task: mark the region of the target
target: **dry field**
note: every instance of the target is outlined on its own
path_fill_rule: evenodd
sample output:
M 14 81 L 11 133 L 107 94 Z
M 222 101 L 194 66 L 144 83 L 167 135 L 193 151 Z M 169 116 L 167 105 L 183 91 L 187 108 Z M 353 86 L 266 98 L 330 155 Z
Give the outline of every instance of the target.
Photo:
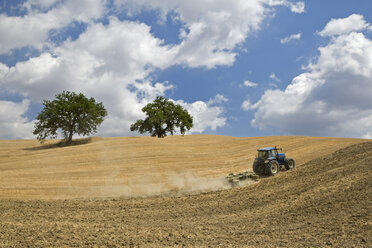
M 237 138 L 217 136 L 195 135 L 162 139 L 144 137 L 134 138 L 95 138 L 88 143 L 69 147 L 57 147 L 50 143 L 42 146 L 34 141 L 0 141 L 0 247 L 372 247 L 372 143 L 367 140 L 300 137 Z M 229 189 L 223 186 L 221 178 L 231 171 L 235 172 L 250 169 L 256 148 L 273 145 L 282 146 L 287 154 L 296 159 L 297 163 L 295 170 L 283 171 L 273 177 L 260 178 L 258 182 L 248 186 Z
M 50 141 L 42 145 L 35 140 L 0 141 L 0 199 L 62 199 L 104 197 L 127 197 L 148 196 L 172 193 L 185 193 L 216 190 L 226 188 L 223 178 L 230 172 L 252 171 L 252 163 L 259 147 L 275 146 L 282 147 L 288 156 L 293 157 L 298 165 L 318 157 L 325 155 L 352 144 L 366 141 L 361 139 L 351 139 L 308 137 L 272 137 L 242 138 L 208 135 L 191 135 L 189 136 L 175 136 L 162 139 L 147 137 L 108 138 L 93 138 L 85 144 L 67 147 L 56 147 L 56 141 Z

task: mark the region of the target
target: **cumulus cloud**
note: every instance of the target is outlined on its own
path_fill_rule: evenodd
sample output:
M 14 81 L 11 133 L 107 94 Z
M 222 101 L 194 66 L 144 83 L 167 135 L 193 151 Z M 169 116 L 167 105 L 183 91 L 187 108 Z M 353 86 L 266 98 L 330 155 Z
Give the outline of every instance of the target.
M 30 100 L 24 100 L 20 103 L 17 103 L 9 101 L 0 101 L 0 137 L 7 139 L 15 139 L 28 138 L 32 138 L 32 132 L 34 123 L 23 116 L 28 109 L 30 104 Z
M 291 42 L 293 40 L 300 40 L 301 38 L 301 33 L 296 33 L 298 34 L 293 34 L 280 40 L 281 44 L 285 44 Z
M 222 95 L 218 94 L 212 99 L 207 102 L 199 101 L 192 103 L 187 103 L 181 100 L 175 102 L 185 108 L 193 118 L 193 122 L 194 126 L 190 131 L 193 133 L 201 133 L 208 129 L 215 131 L 217 128 L 225 126 L 227 120 L 224 116 L 224 112 L 225 112 L 224 108 L 220 104 L 229 100 Z
M 86 0 L 80 1 L 68 0 L 62 3 L 55 5 L 55 7 L 46 12 L 42 11 L 54 5 L 57 1 L 38 0 L 26 2 L 24 5 L 28 11 L 27 15 L 21 16 L 8 16 L 4 14 L 0 14 L 0 54 L 7 53 L 16 48 L 20 48 L 28 46 L 32 46 L 38 49 L 42 49 L 42 48 L 48 40 L 48 35 L 50 31 L 62 28 L 68 25 L 74 21 L 81 22 L 88 22 L 102 16 L 105 4 L 104 0 Z
M 353 14 L 346 18 L 333 19 L 328 23 L 323 30 L 318 33 L 319 35 L 324 36 L 333 36 L 338 35 L 347 34 L 351 32 L 355 32 L 362 31 L 366 29 L 371 29 L 372 31 L 372 27 L 371 24 L 367 23 L 362 15 L 357 14 Z
M 130 83 L 144 91 L 150 91 L 151 87 L 145 82 L 136 82 L 146 78 L 153 68 L 162 68 L 168 66 L 169 60 L 172 56 L 172 47 L 162 46 L 162 41 L 150 35 L 150 27 L 144 24 L 132 22 L 121 22 L 113 18 L 108 25 L 96 24 L 90 26 L 87 31 L 74 41 L 68 41 L 62 46 L 55 48 L 51 53 L 46 52 L 37 57 L 32 58 L 24 62 L 20 62 L 10 68 L 2 64 L 0 71 L 4 71 L 1 85 L 10 91 L 19 92 L 35 101 L 40 102 L 43 98 L 52 96 L 52 92 L 68 88 L 75 90 L 80 89 L 92 93 L 112 92 L 113 89 L 125 88 Z M 108 86 L 115 87 L 109 90 Z
M 307 71 L 294 78 L 292 82 L 284 91 L 278 90 L 269 90 L 265 92 L 259 101 L 250 107 L 256 110 L 254 119 L 252 123 L 255 127 L 264 128 L 269 126 L 278 128 L 283 133 L 309 135 L 351 137 L 370 137 L 372 130 L 372 102 L 370 94 L 372 90 L 372 41 L 364 36 L 362 32 L 345 32 L 341 35 L 339 31 L 340 35 L 331 40 L 328 45 L 319 48 L 319 55 L 317 60 L 307 66 Z M 338 20 L 341 24 L 331 20 L 332 25 L 339 26 L 351 17 Z
M 188 1 L 176 0 L 155 0 L 151 1 L 143 0 L 115 0 L 116 5 L 120 8 L 125 8 L 131 15 L 143 9 L 154 9 L 159 11 L 163 19 L 171 12 L 177 13 L 179 21 L 183 23 L 183 27 L 180 31 L 181 44 L 178 44 L 178 52 L 176 58 L 176 63 L 186 65 L 190 67 L 199 67 L 204 66 L 208 68 L 213 68 L 217 66 L 224 65 L 231 66 L 234 62 L 237 54 L 234 49 L 240 45 L 247 37 L 251 33 L 260 29 L 263 22 L 269 15 L 272 11 L 271 6 L 286 6 L 295 12 L 301 13 L 304 6 L 304 2 L 299 2 L 293 3 L 288 1 L 260 0 L 239 0 L 227 2 L 223 0 L 205 1 L 192 0 Z

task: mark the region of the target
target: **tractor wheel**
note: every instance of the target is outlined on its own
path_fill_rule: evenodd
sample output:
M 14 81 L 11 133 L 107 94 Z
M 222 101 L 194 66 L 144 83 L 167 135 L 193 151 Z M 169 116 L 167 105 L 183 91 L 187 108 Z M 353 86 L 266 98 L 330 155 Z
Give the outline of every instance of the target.
M 267 164 L 266 165 L 266 171 L 265 171 L 267 175 L 272 176 L 276 175 L 279 171 L 279 165 L 277 161 L 273 160 L 271 161 Z
M 253 169 L 254 173 L 258 174 L 262 174 L 262 172 L 263 171 L 259 170 L 258 162 L 254 162 L 253 165 Z
M 289 170 L 294 168 L 295 166 L 295 161 L 292 159 L 286 159 L 285 164 L 286 171 L 287 170 Z

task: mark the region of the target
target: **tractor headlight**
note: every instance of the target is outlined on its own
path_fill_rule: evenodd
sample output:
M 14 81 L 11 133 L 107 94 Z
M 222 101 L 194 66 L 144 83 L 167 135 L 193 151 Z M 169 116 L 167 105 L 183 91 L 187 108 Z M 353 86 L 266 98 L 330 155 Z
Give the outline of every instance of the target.
M 270 160 L 265 160 L 264 163 L 269 163 Z

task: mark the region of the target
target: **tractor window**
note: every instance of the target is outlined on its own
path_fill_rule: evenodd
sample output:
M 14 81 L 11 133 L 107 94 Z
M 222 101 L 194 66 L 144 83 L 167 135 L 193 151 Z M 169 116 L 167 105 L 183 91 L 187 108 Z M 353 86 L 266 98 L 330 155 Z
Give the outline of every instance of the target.
M 276 153 L 275 150 L 270 150 L 269 152 L 269 156 L 272 157 L 276 157 Z
M 268 151 L 258 151 L 258 157 L 261 158 L 265 159 L 269 157 Z
M 276 150 L 272 150 L 268 153 L 270 153 L 270 157 L 276 157 L 277 153 Z

